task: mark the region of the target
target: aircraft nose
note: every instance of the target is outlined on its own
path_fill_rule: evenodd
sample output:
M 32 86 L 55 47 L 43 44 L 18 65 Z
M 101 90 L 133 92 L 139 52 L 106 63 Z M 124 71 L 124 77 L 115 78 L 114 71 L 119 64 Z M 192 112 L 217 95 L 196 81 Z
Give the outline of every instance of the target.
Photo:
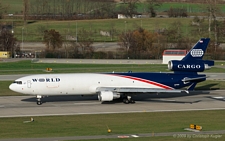
M 11 84 L 9 87 L 10 90 L 15 91 L 15 84 Z

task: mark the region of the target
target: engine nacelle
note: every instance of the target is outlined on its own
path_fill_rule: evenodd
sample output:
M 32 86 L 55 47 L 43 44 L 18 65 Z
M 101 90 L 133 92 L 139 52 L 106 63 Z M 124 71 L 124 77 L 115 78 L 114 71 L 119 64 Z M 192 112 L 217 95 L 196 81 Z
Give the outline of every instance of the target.
M 168 62 L 168 69 L 172 71 L 179 71 L 194 72 L 202 72 L 207 69 L 209 69 L 212 67 L 209 67 L 214 65 L 214 61 L 206 60 L 208 61 L 202 61 L 204 60 L 197 62 L 192 62 L 180 61 L 176 60 L 172 60 Z
M 100 91 L 99 95 L 98 96 L 99 101 L 112 101 L 114 99 L 120 98 L 120 94 L 115 92 L 109 91 Z

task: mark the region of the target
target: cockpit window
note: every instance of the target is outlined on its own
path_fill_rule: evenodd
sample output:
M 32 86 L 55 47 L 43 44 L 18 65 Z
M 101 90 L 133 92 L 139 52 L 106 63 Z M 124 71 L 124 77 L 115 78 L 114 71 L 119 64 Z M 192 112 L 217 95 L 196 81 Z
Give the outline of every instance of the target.
M 15 81 L 12 83 L 21 84 L 22 84 L 22 81 Z

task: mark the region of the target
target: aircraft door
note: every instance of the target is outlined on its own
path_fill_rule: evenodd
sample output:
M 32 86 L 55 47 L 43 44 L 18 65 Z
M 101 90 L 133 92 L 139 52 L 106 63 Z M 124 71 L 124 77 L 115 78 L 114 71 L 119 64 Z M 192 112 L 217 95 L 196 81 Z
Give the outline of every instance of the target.
M 28 80 L 27 83 L 27 87 L 30 88 L 31 88 L 31 80 Z

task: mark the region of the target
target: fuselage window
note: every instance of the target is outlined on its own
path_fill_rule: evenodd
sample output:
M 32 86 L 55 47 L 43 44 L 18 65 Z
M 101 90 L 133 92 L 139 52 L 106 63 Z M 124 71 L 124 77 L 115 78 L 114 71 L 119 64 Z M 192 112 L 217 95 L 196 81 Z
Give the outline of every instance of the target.
M 40 77 L 39 82 L 45 82 L 45 79 L 41 78 Z

